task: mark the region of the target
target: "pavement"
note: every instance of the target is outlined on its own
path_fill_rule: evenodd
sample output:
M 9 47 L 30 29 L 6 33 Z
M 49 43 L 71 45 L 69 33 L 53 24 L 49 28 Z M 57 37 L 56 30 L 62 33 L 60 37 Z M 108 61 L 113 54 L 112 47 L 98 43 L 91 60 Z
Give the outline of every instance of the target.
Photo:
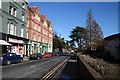
M 25 56 L 24 58 L 23 56 L 23 61 L 28 61 L 29 59 L 29 58 Z

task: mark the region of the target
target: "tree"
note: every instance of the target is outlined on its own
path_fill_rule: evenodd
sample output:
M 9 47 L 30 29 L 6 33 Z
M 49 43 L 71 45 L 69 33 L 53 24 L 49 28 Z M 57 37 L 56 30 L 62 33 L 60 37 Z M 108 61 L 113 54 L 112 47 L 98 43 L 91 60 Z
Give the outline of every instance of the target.
M 54 50 L 59 49 L 59 50 L 61 53 L 63 49 L 67 49 L 67 45 L 64 39 L 64 38 L 59 37 L 56 33 L 54 33 L 53 42 L 53 48 Z
M 97 42 L 95 42 L 103 39 L 103 34 L 102 30 L 96 21 L 93 17 L 92 11 L 90 10 L 87 15 L 86 26 L 87 32 L 88 30 L 87 34 L 87 38 L 88 38 L 86 41 L 87 44 L 85 45 L 89 45 L 90 50 L 93 49 L 94 49 L 98 46 L 96 46 Z
M 77 43 L 77 46 L 81 49 L 83 44 L 84 38 L 86 31 L 86 29 L 82 27 L 76 26 L 75 29 L 72 30 L 69 37 L 73 40 L 71 40 L 72 44 L 75 43 L 73 44 Z

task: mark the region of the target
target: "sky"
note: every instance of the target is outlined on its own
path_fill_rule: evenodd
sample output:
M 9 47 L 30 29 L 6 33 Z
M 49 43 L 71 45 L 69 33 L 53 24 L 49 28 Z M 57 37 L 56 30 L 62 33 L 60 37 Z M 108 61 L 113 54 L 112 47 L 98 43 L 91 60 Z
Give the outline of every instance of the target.
M 57 32 L 58 35 L 62 35 L 60 36 L 62 37 L 66 40 L 70 40 L 69 36 L 70 34 L 70 30 L 71 32 L 74 27 L 75 29 L 75 26 L 79 26 L 84 27 L 86 26 L 86 20 L 88 11 L 91 9 L 93 14 L 94 19 L 95 19 L 102 29 L 104 37 L 106 37 L 110 35 L 118 33 L 118 3 L 116 2 L 29 2 L 29 6 L 31 7 L 35 6 L 39 6 L 38 7 L 40 14 L 44 14 L 48 20 L 52 21 L 52 23 L 53 31 Z

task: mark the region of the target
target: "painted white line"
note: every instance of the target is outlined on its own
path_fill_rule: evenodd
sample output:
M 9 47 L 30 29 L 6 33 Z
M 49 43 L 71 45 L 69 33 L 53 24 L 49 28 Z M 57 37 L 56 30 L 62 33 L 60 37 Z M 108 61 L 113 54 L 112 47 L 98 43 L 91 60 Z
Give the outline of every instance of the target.
M 30 66 L 30 68 L 34 68 L 36 66 Z

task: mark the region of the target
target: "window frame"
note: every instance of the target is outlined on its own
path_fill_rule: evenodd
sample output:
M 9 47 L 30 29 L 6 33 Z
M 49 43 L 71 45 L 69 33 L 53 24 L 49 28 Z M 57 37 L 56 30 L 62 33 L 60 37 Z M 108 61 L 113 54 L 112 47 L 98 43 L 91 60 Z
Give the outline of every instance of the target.
M 12 22 L 10 25 L 10 34 L 13 35 L 14 35 L 14 24 Z
M 26 8 L 25 3 L 22 3 L 22 8 L 26 9 L 24 8 Z
M 22 11 L 22 21 L 25 21 L 25 15 Z
M 7 25 L 7 34 L 10 34 L 10 24 L 12 24 L 8 22 Z
M 21 27 L 21 37 L 25 36 L 24 35 L 24 29 L 25 28 Z

